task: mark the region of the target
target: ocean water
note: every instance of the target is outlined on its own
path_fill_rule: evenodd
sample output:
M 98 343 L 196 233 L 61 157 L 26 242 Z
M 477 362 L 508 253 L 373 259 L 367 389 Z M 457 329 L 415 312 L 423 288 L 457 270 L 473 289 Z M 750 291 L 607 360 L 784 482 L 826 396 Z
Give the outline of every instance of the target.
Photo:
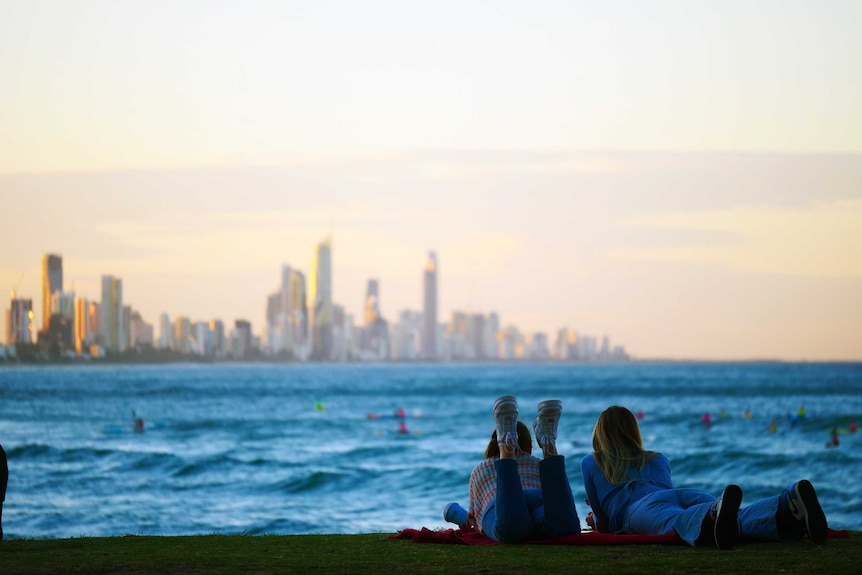
M 0 442 L 8 453 L 10 476 L 2 520 L 6 538 L 60 538 L 84 536 L 227 534 L 279 534 L 393 532 L 406 527 L 447 528 L 441 516 L 445 503 L 457 500 L 466 506 L 470 471 L 480 460 L 494 425 L 490 406 L 498 395 L 515 394 L 521 404 L 521 420 L 531 422 L 538 401 L 556 397 L 564 402 L 557 446 L 567 457 L 569 475 L 581 517 L 587 515 L 579 462 L 590 450 L 591 432 L 597 416 L 607 405 L 620 404 L 644 413 L 641 423 L 646 446 L 664 452 L 671 460 L 675 484 L 719 493 L 728 482 L 744 488 L 743 504 L 775 493 L 796 479 L 808 478 L 814 483 L 832 528 L 862 529 L 862 434 L 848 431 L 851 420 L 862 424 L 862 364 L 714 363 L 634 363 L 615 365 L 509 364 L 441 365 L 232 365 L 95 366 L 0 368 Z M 827 448 L 832 427 L 842 428 L 839 447 Z M 407 433 L 398 433 L 397 409 L 405 410 Z M 144 433 L 132 432 L 133 413 L 145 421 Z M 715 418 L 709 427 L 699 421 L 707 411 Z M 803 405 L 807 415 L 792 418 Z

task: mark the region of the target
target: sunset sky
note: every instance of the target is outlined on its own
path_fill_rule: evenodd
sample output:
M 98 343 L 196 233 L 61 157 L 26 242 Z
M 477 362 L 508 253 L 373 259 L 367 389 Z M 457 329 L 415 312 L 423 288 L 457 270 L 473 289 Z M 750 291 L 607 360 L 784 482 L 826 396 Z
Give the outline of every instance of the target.
M 620 344 L 638 358 L 862 360 L 862 2 L 848 1 L 460 2 L 118 1 L 0 0 L 0 292 L 33 299 L 38 321 L 41 315 L 41 257 L 45 252 L 63 255 L 65 289 L 97 299 L 103 273 L 122 278 L 125 301 L 155 325 L 161 312 L 197 320 L 245 318 L 261 334 L 267 295 L 276 289 L 284 262 L 309 273 L 315 243 L 333 237 L 334 298 L 359 320 L 367 279 L 380 280 L 382 314 L 392 322 L 403 309 L 421 310 L 423 261 L 430 249 L 439 255 L 441 321 L 453 311 L 492 312 L 528 333 L 566 327 Z

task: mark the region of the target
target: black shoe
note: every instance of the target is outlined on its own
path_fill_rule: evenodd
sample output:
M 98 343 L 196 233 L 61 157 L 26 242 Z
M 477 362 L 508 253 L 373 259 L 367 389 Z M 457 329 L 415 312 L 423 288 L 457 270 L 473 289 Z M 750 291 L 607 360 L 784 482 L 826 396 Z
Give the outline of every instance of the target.
M 801 480 L 788 489 L 788 509 L 794 518 L 802 524 L 805 532 L 812 541 L 817 544 L 824 544 L 828 535 L 827 520 L 811 483 L 807 480 Z
M 715 513 L 714 538 L 716 546 L 720 549 L 727 550 L 732 549 L 737 542 L 739 537 L 738 511 L 742 500 L 742 492 L 741 488 L 735 485 L 728 485 L 723 492 L 722 498 L 717 501 Z

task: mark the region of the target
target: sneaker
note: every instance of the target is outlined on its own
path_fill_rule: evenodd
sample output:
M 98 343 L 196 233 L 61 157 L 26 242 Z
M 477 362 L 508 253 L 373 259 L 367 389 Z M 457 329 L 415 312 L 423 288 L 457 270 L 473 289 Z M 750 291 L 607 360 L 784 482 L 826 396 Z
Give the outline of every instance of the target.
M 514 451 L 519 451 L 518 440 L 517 425 L 519 412 L 515 396 L 502 396 L 496 400 L 493 407 L 497 436 L 498 445 L 504 445 Z
M 827 521 L 812 485 L 808 480 L 800 480 L 788 489 L 788 509 L 796 520 L 801 522 L 805 532 L 812 541 L 817 544 L 824 544 L 828 535 Z
M 458 525 L 467 525 L 467 510 L 465 509 L 456 502 L 452 502 L 447 504 L 444 510 L 443 516 L 445 521 Z
M 737 542 L 739 537 L 739 532 L 738 511 L 741 504 L 742 496 L 742 492 L 741 488 L 735 485 L 728 485 L 723 492 L 722 498 L 717 501 L 715 509 L 714 537 L 716 546 L 720 549 L 727 550 L 732 549 Z
M 543 448 L 549 445 L 555 445 L 557 434 L 558 423 L 561 415 L 562 408 L 560 400 L 546 400 L 538 404 L 537 415 L 532 425 L 538 445 Z

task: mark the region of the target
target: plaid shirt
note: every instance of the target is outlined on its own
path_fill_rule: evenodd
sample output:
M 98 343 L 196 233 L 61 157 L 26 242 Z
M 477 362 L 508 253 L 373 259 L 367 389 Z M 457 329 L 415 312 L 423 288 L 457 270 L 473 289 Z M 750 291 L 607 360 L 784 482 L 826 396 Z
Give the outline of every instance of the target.
M 494 501 L 496 493 L 496 470 L 494 464 L 498 458 L 490 458 L 484 460 L 476 466 L 471 475 L 469 489 L 469 513 L 475 518 L 477 530 L 482 531 L 482 523 L 487 510 Z M 517 458 L 519 473 L 523 488 L 541 488 L 539 472 L 539 459 L 531 455 L 523 454 Z

